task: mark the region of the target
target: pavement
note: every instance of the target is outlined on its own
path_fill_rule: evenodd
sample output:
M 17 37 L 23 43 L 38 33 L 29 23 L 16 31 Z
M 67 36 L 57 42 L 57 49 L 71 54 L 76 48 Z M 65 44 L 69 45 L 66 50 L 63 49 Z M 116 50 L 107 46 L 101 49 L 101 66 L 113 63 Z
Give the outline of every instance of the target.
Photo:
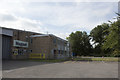
M 68 61 L 56 63 L 43 62 L 33 61 L 3 61 L 3 65 L 1 66 L 3 66 L 2 73 L 3 78 L 118 78 L 118 62 L 101 62 L 97 61 L 92 62 L 78 61 Z

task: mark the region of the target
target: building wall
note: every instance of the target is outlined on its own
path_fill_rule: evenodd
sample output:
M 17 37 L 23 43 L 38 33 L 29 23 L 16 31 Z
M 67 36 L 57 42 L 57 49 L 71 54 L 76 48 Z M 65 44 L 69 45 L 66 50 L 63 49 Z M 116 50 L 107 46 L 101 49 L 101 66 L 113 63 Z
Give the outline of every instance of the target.
M 31 38 L 33 39 L 33 43 L 31 47 L 32 53 L 33 55 L 34 53 L 37 54 L 35 53 L 41 54 L 45 54 L 45 59 L 63 59 L 67 57 L 69 57 L 69 53 L 67 43 L 66 41 L 61 39 L 57 37 L 52 35 L 47 35 L 49 36 L 41 36 L 37 37 L 39 36 Z
M 13 30 L 4 28 L 2 28 L 2 34 L 8 36 L 13 36 Z
M 10 36 L 2 35 L 2 54 L 3 52 L 2 57 L 4 59 L 10 59 L 11 57 L 11 41 L 12 37 Z
M 67 41 L 66 41 L 54 36 L 52 36 L 51 39 L 51 50 L 50 48 L 51 52 L 52 56 L 53 54 L 52 58 L 57 59 L 64 59 L 69 57 L 69 53 L 68 49 L 69 47 L 67 45 Z
M 39 54 L 41 55 L 45 54 L 44 60 L 45 59 L 62 59 L 68 57 L 69 52 L 68 50 L 67 41 L 64 40 L 60 38 L 53 35 L 44 36 L 44 35 L 40 37 L 31 37 L 34 35 L 42 35 L 39 33 L 37 33 L 25 31 L 13 29 L 9 29 L 13 31 L 13 32 L 12 36 L 13 35 L 11 39 L 11 50 L 12 50 L 10 55 L 12 59 L 26 59 L 30 58 L 31 54 L 35 56 L 39 56 Z M 21 41 L 26 42 L 28 43 L 28 47 L 23 47 L 13 46 L 14 42 L 14 40 L 18 40 Z M 38 57 L 39 59 L 43 59 L 43 56 L 42 58 Z
M 2 59 L 10 59 L 11 57 L 11 45 L 12 47 L 11 42 L 13 34 L 13 31 L 10 29 L 0 28 L 3 30 L 0 31 L 1 33 L 2 39 L 1 37 L 2 41 Z
M 23 42 L 28 42 L 28 47 L 24 48 L 25 47 L 18 47 L 12 46 L 12 50 L 13 54 L 12 55 L 12 59 L 28 59 L 29 57 L 29 53 L 31 53 L 30 45 L 31 46 L 32 45 L 31 40 L 32 40 L 30 36 L 33 35 L 40 34 L 38 33 L 31 32 L 19 30 L 13 30 L 13 34 L 12 43 L 13 46 L 13 41 L 16 40 L 25 41 Z M 16 52 L 17 50 L 18 54 L 14 54 L 14 52 Z
M 32 38 L 33 40 L 32 44 L 30 48 L 32 50 L 32 54 L 33 53 L 45 54 L 45 59 L 49 59 L 50 55 L 49 56 L 50 52 L 50 38 L 47 36 L 43 36 L 45 37 L 36 37 Z

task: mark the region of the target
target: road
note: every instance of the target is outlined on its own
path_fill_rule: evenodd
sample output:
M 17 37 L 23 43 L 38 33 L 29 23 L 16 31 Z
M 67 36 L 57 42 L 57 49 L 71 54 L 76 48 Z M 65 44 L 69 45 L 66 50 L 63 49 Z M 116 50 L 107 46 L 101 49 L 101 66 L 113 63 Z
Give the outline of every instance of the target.
M 90 62 L 72 61 L 68 61 L 57 63 L 48 63 L 42 62 L 26 61 L 3 61 L 3 78 L 118 78 L 118 63 L 116 62 Z

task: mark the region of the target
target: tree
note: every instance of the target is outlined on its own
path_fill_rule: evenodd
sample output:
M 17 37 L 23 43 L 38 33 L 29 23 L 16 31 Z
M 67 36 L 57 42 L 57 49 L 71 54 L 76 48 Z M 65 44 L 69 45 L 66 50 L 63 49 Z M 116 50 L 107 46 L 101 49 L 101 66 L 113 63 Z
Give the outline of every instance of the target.
M 85 32 L 77 31 L 74 33 L 72 32 L 69 36 L 68 38 L 67 38 L 70 43 L 72 47 L 72 51 L 78 55 L 88 56 L 92 54 L 90 54 L 93 50 L 94 54 L 92 55 L 103 56 L 120 56 L 120 14 L 116 13 L 118 14 L 117 21 L 111 22 L 112 21 L 108 21 L 111 23 L 107 24 L 109 23 L 104 23 L 100 25 L 99 25 L 93 29 L 91 30 L 90 35 L 86 35 L 88 34 L 84 31 Z M 96 46 L 93 49 L 90 43 L 90 39 L 91 40 L 95 43 L 92 44 Z
M 102 45 L 104 37 L 107 35 L 108 35 L 108 33 L 107 29 L 109 28 L 109 24 L 105 23 L 101 24 L 103 25 L 99 25 L 93 29 L 92 30 L 90 33 L 91 38 L 92 36 L 92 41 L 94 41 L 94 43 L 98 43 L 98 44 Z
M 110 56 L 120 56 L 120 44 L 119 46 L 120 42 L 120 14 L 118 14 L 117 21 L 112 22 L 110 21 L 109 20 L 110 24 L 105 23 L 101 25 L 99 25 L 93 29 L 90 33 L 90 37 L 91 35 L 93 42 L 94 40 L 94 44 L 98 43 L 97 44 L 94 49 L 94 51 L 95 53 L 101 55 L 99 54 Z
M 89 37 L 85 31 L 81 32 L 82 31 L 77 31 L 74 33 L 72 32 L 69 36 L 68 38 L 67 38 L 70 43 L 70 44 L 72 47 L 72 52 L 75 53 L 76 53 L 76 55 L 82 56 L 81 55 L 85 56 L 90 54 L 91 50 L 91 47 L 93 46 L 91 46 Z
M 120 24 L 120 20 L 118 19 L 119 20 L 115 21 L 112 23 L 111 24 L 108 30 L 109 31 L 109 35 L 105 37 L 104 41 L 105 41 L 103 46 L 102 47 L 103 49 L 108 50 L 108 49 L 112 51 L 110 52 L 109 52 L 111 56 L 120 56 L 120 46 L 119 41 L 120 43 L 120 37 L 119 39 L 120 35 L 120 29 L 119 31 Z
M 90 34 L 91 38 L 94 43 L 93 45 L 97 44 L 96 45 L 94 49 L 94 52 L 95 54 L 101 56 L 99 55 L 103 56 L 104 54 L 104 52 L 101 48 L 104 43 L 104 38 L 109 34 L 108 27 L 109 29 L 109 24 L 105 23 L 101 24 L 103 25 L 98 25 L 98 26 L 91 30 Z

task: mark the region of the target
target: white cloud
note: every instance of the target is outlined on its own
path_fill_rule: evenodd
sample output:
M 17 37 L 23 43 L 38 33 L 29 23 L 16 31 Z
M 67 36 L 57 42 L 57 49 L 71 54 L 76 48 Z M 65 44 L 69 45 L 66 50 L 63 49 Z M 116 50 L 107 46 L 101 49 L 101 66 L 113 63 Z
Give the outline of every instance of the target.
M 64 3 L 59 3 L 58 4 L 55 0 L 51 0 L 54 2 L 56 2 L 57 3 L 43 3 L 41 2 L 42 0 L 21 0 L 14 0 L 10 1 L 6 0 L 2 0 L 0 4 L 0 21 L 0 25 L 3 26 L 20 29 L 30 30 L 31 31 L 44 32 L 44 34 L 47 30 L 49 32 L 50 29 L 52 29 L 52 33 L 56 34 L 61 37 L 65 39 L 65 38 L 69 33 L 70 32 L 77 30 L 85 30 L 89 31 L 93 28 L 98 24 L 100 24 L 110 19 L 106 18 L 107 15 L 110 15 L 112 19 L 111 13 L 114 13 L 113 6 L 109 4 L 108 5 L 102 4 L 104 5 L 97 3 L 98 4 L 86 3 L 79 3 L 82 2 L 88 2 L 91 0 L 84 0 L 86 1 L 80 0 L 72 0 L 69 2 L 75 2 L 77 3 L 72 3 L 73 5 L 68 4 Z M 63 28 L 66 27 L 69 29 L 64 28 L 67 30 L 64 32 L 60 30 Z M 2 14 L 1 12 L 5 12 L 5 15 L 4 13 Z M 54 33 L 58 31 L 60 33 Z M 48 25 L 46 27 L 46 24 L 50 24 Z M 57 29 L 58 27 L 59 29 L 59 30 Z M 47 1 L 50 2 L 52 1 Z M 57 1 L 59 2 L 59 0 Z M 96 0 L 92 0 L 94 1 Z M 48 29 L 49 27 L 49 31 Z
M 11 14 L 5 13 L 0 13 L 0 26 L 5 27 L 11 28 L 24 30 L 38 32 L 45 32 L 42 30 L 46 30 L 47 29 L 40 26 L 44 25 L 39 21 L 37 20 L 33 20 L 29 19 L 16 16 Z
M 6 0 L 4 1 L 11 2 L 17 2 L 21 1 L 26 2 L 30 1 L 31 2 L 118 2 L 120 0 Z
M 95 6 L 88 6 L 90 5 L 86 6 L 87 5 L 80 6 L 80 5 L 78 6 L 53 6 L 45 13 L 50 13 L 50 16 L 51 17 L 47 18 L 46 24 L 48 21 L 48 23 L 58 27 L 62 27 L 61 28 L 66 25 L 66 27 L 69 23 L 70 24 L 72 25 L 68 27 L 72 29 L 71 30 L 75 28 L 76 29 L 80 29 L 89 31 L 95 27 L 97 25 L 107 21 L 107 19 L 105 19 L 106 15 L 110 15 L 108 14 L 113 13 L 115 12 L 112 12 L 113 8 L 113 6 L 105 6 L 104 4 L 105 8 L 94 9 L 93 7 L 97 7 L 97 5 Z M 46 7 L 43 7 L 44 10 L 46 10 Z M 111 17 L 112 19 L 112 16 Z
M 16 21 L 18 19 L 14 16 L 9 14 L 1 13 L 0 14 L 0 21 L 4 22 L 9 21 Z

